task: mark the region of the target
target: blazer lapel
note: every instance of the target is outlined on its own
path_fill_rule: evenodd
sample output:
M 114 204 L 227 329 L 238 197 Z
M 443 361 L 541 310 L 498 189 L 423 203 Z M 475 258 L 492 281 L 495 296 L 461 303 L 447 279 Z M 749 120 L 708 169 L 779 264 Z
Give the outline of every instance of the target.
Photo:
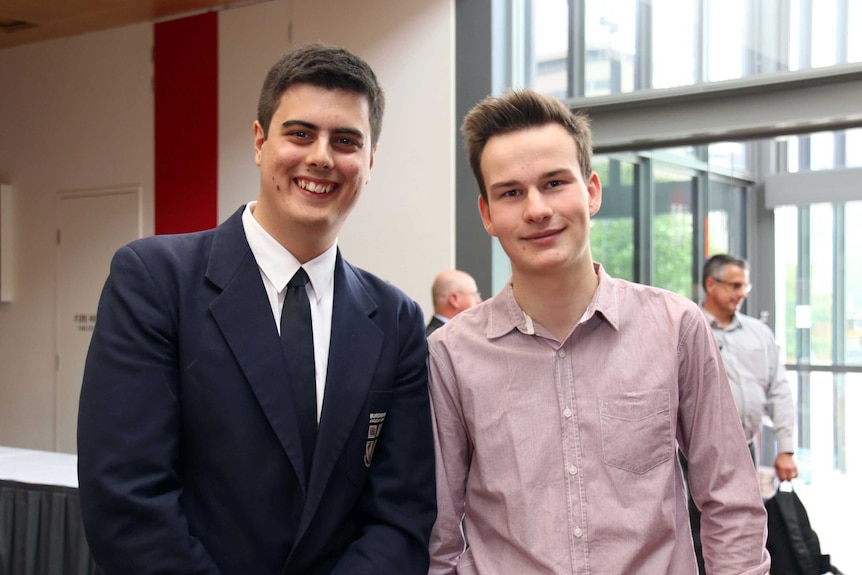
M 290 461 L 303 491 L 307 491 L 302 451 L 290 387 L 277 330 L 257 263 L 247 243 L 241 221 L 242 209 L 216 230 L 207 270 L 207 278 L 224 291 L 210 304 L 211 312 Z
M 378 305 L 368 293 L 350 265 L 343 261 L 339 251 L 336 261 L 331 339 L 327 378 L 319 431 L 312 464 L 309 489 L 300 529 L 300 536 L 313 516 L 339 457 L 342 453 L 350 433 L 363 406 L 372 381 L 383 341 L 383 333 L 369 317 Z

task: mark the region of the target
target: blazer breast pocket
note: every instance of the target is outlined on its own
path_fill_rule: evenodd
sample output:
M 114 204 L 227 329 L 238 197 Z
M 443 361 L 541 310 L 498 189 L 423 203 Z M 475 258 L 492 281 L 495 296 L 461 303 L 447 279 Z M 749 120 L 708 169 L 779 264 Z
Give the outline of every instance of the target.
M 360 485 L 364 482 L 375 461 L 375 456 L 386 436 L 386 418 L 391 403 L 392 391 L 372 391 L 368 394 L 366 403 L 359 415 L 359 420 L 347 445 L 347 477 L 354 483 Z
M 602 445 L 604 460 L 607 465 L 619 468 L 634 473 L 643 474 L 674 456 L 673 432 L 671 428 L 670 401 L 669 392 L 664 390 L 603 395 L 599 396 L 599 406 L 601 425 Z

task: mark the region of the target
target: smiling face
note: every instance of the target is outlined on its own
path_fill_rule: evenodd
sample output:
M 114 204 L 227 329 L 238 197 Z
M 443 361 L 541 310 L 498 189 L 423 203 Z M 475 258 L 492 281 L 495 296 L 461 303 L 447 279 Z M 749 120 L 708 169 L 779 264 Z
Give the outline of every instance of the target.
M 260 190 L 254 216 L 261 226 L 303 263 L 317 256 L 332 245 L 344 222 L 358 200 L 364 185 L 369 182 L 376 147 L 371 146 L 368 100 L 364 95 L 342 90 L 332 90 L 309 84 L 296 84 L 284 92 L 274 113 L 266 135 L 258 121 L 254 126 L 256 164 L 260 167 Z
M 493 136 L 487 142 L 481 156 L 481 171 L 487 190 L 488 199 L 479 198 L 479 208 L 486 230 L 498 239 L 511 261 L 514 278 L 525 275 L 553 275 L 561 273 L 594 273 L 589 243 L 589 220 L 599 209 L 601 202 L 601 183 L 594 171 L 585 180 L 579 165 L 577 149 L 571 134 L 558 123 L 550 124 Z

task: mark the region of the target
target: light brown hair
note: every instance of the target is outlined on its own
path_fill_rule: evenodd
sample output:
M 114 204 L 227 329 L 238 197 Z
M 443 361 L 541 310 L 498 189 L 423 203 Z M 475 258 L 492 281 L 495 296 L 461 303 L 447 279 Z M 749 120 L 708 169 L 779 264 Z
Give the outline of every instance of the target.
M 500 96 L 489 96 L 473 107 L 463 120 L 461 130 L 465 140 L 469 164 L 476 178 L 483 199 L 487 202 L 487 191 L 481 171 L 481 158 L 488 140 L 494 136 L 546 125 L 552 123 L 560 124 L 571 134 L 575 142 L 583 178 L 588 179 L 592 172 L 592 138 L 589 118 L 584 113 L 571 111 L 560 99 L 538 93 L 529 89 L 521 89 L 507 92 Z

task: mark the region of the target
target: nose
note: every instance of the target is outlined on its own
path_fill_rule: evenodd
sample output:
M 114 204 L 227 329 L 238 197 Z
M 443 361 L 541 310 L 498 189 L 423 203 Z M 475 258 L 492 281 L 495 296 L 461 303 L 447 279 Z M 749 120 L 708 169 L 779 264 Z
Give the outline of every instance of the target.
M 318 138 L 309 148 L 306 162 L 309 166 L 321 169 L 329 169 L 333 167 L 333 162 L 330 144 L 325 138 Z
M 534 188 L 531 188 L 527 190 L 524 206 L 524 211 L 523 216 L 526 222 L 539 222 L 550 217 L 553 213 L 545 198 L 540 191 Z

